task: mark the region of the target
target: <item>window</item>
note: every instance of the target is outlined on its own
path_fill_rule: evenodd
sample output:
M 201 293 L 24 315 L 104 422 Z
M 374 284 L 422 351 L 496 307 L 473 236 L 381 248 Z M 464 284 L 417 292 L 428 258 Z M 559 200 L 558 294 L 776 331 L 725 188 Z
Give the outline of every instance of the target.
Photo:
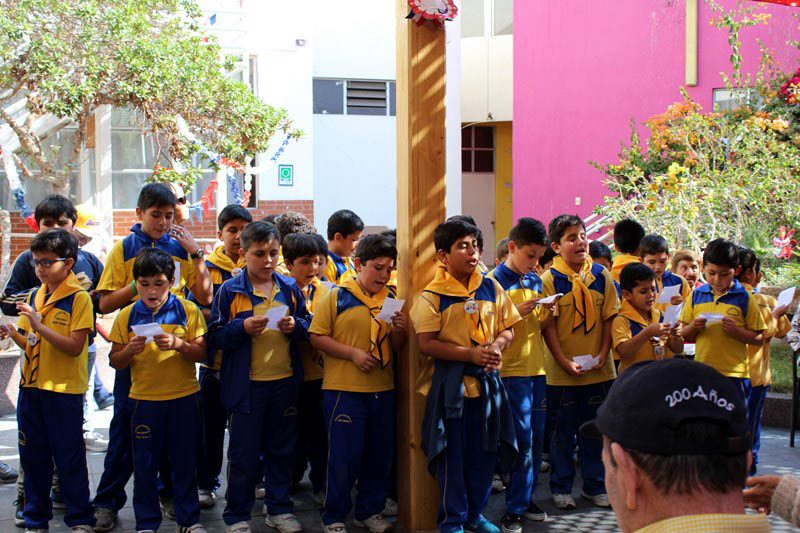
M 462 129 L 462 172 L 490 173 L 494 172 L 494 128 L 482 126 L 471 126 Z
M 713 89 L 713 108 L 715 112 L 718 112 L 735 109 L 744 105 L 758 105 L 759 101 L 759 96 L 755 88 L 739 88 L 737 89 Z
M 513 0 L 494 0 L 493 25 L 494 35 L 513 35 Z
M 357 81 L 347 81 L 347 115 L 381 115 L 385 116 L 387 113 L 387 82 Z
M 484 0 L 463 0 L 459 16 L 461 19 L 461 36 L 465 38 L 474 37 L 484 37 L 484 20 L 485 16 L 484 7 Z
M 396 85 L 394 81 L 343 80 L 332 79 L 313 79 L 313 114 L 337 114 L 387 116 L 396 116 Z
M 313 79 L 313 114 L 344 114 L 344 82 L 340 80 L 318 79 Z
M 253 94 L 257 96 L 258 94 L 258 79 L 257 60 L 257 56 L 253 55 L 249 55 L 249 66 L 248 70 L 249 80 L 249 85 Z

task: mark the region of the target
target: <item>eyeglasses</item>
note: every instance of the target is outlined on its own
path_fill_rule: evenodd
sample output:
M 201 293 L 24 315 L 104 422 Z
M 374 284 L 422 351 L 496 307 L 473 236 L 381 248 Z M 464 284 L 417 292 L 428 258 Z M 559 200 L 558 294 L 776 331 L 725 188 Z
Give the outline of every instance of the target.
M 181 205 L 185 205 L 187 202 L 187 197 L 185 196 L 183 196 L 176 199 L 177 204 Z
M 53 266 L 53 265 L 58 262 L 64 261 L 68 258 L 63 257 L 55 259 L 32 259 L 31 264 L 34 268 L 40 266 L 45 268 L 49 268 Z

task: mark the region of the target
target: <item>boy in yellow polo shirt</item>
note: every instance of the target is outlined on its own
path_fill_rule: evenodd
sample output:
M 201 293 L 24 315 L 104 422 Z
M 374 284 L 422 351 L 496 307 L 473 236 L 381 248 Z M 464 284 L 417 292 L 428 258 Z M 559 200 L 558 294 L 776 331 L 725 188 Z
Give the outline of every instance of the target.
M 429 356 L 419 381 L 420 390 L 427 398 L 423 422 L 421 447 L 427 458 L 429 471 L 436 475 L 440 490 L 439 527 L 442 532 L 453 533 L 467 530 L 480 533 L 499 533 L 499 529 L 482 515 L 489 498 L 498 452 L 502 452 L 502 470 L 507 470 L 516 458 L 517 450 L 514 422 L 505 387 L 498 372 L 502 367 L 502 352 L 509 347 L 514 337 L 513 328 L 522 318 L 513 303 L 497 281 L 482 275 L 478 268 L 480 253 L 478 228 L 461 217 L 454 217 L 436 227 L 434 241 L 440 264 L 433 279 L 414 303 L 411 313 L 421 352 Z
M 620 374 L 631 365 L 642 361 L 663 359 L 683 351 L 683 341 L 680 335 L 680 323 L 670 324 L 664 322 L 663 312 L 655 308 L 656 292 L 656 275 L 648 266 L 638 263 L 631 263 L 622 269 L 620 276 L 623 302 L 619 313 L 612 321 L 612 348 L 619 356 L 620 364 L 617 370 Z
M 382 235 L 370 235 L 360 240 L 355 253 L 357 277 L 344 279 L 316 304 L 310 331 L 312 345 L 325 353 L 323 401 L 329 447 L 322 520 L 326 533 L 342 531 L 351 506 L 351 493 L 356 481 L 358 487 L 353 525 L 381 533 L 392 527 L 381 514 L 388 495 L 392 462 L 394 454 L 395 389 L 392 359 L 406 342 L 407 320 L 401 311 L 396 312 L 389 323 L 378 317 L 386 299 L 394 296 L 387 286 L 398 253 L 392 239 Z
M 94 317 L 91 297 L 71 270 L 78 256 L 78 240 L 64 229 L 55 229 L 36 235 L 30 246 L 35 273 L 42 285 L 29 294 L 26 303 L 17 303 L 17 309 L 20 315 L 16 330 L 6 325 L 0 334 L 4 338 L 10 335 L 14 341 L 24 352 L 17 410 L 20 462 L 25 473 L 24 486 L 26 504 L 23 513 L 26 529 L 47 531 L 52 514 L 50 496 L 54 460 L 60 474 L 61 493 L 67 508 L 65 523 L 74 532 L 92 532 L 95 521 L 89 497 L 89 483 L 83 436 L 83 397 L 88 387 L 88 338 L 94 329 Z
M 364 228 L 364 224 L 361 218 L 352 211 L 344 209 L 334 212 L 328 219 L 327 227 L 328 249 L 328 260 L 325 272 L 325 279 L 330 282 L 337 283 L 344 278 L 354 277 L 356 273 L 352 259 L 353 252 L 356 248 Z
M 255 485 L 262 479 L 261 456 L 266 466 L 265 503 L 267 510 L 266 524 L 284 533 L 298 532 L 301 528 L 292 512 L 291 487 L 298 418 L 297 397 L 302 374 L 297 343 L 307 339 L 308 315 L 302 294 L 295 281 L 276 272 L 279 249 L 279 234 L 274 224 L 258 221 L 247 225 L 240 235 L 241 251 L 246 266 L 239 274 L 223 284 L 214 299 L 209 337 L 209 357 L 213 358 L 218 348 L 222 350 L 220 377 L 221 402 L 229 414 L 228 487 L 223 518 L 229 530 L 241 533 L 250 531 L 249 521 L 255 498 Z M 271 323 L 266 314 L 273 308 L 282 307 L 282 316 Z
M 169 293 L 174 281 L 175 267 L 172 257 L 166 252 L 156 249 L 142 249 L 133 262 L 133 275 L 140 300 L 122 309 L 116 318 L 110 334 L 111 345 L 110 362 L 115 369 L 130 368 L 131 376 L 130 394 L 134 473 L 134 510 L 137 531 L 157 531 L 162 520 L 158 496 L 159 463 L 166 456 L 170 463 L 174 493 L 174 508 L 179 532 L 205 533 L 205 529 L 199 523 L 199 502 L 195 475 L 199 445 L 200 415 L 197 394 L 199 389 L 194 366 L 205 358 L 205 320 L 195 304 Z M 134 328 L 147 326 L 158 331 L 143 335 L 137 334 Z
M 737 278 L 745 288 L 756 300 L 766 325 L 766 329 L 764 333 L 764 343 L 760 346 L 748 345 L 751 390 L 748 406 L 748 419 L 753 437 L 752 452 L 753 459 L 750 470 L 749 475 L 755 475 L 757 470 L 761 425 L 766 396 L 771 387 L 770 348 L 772 337 L 784 338 L 792 327 L 786 315 L 789 306 L 776 307 L 777 302 L 774 297 L 757 292 L 762 276 L 761 262 L 752 250 L 745 248 L 739 248 L 739 266 L 741 270 Z
M 751 386 L 750 379 L 748 345 L 759 346 L 763 344 L 766 325 L 756 300 L 735 277 L 739 270 L 739 257 L 736 243 L 723 239 L 715 239 L 707 244 L 703 257 L 703 268 L 707 284 L 694 290 L 689 300 L 685 302 L 680 318 L 683 328 L 682 334 L 687 340 L 696 342 L 695 360 L 707 364 L 734 381 L 745 405 L 748 401 Z
M 658 297 L 668 287 L 680 286 L 679 294 L 672 297 L 669 303 L 655 303 L 655 307 L 664 313 L 670 305 L 680 305 L 690 297 L 693 289 L 690 283 L 679 275 L 672 273 L 669 269 L 670 257 L 668 243 L 664 237 L 654 234 L 645 236 L 640 242 L 639 247 L 640 260 L 654 272 Z
M 640 241 L 646 235 L 643 226 L 634 220 L 630 219 L 623 219 L 615 224 L 613 232 L 614 245 L 616 253 L 613 262 L 611 270 L 611 275 L 614 282 L 619 283 L 619 278 L 622 268 L 628 264 L 634 262 L 640 262 L 640 257 L 638 251 Z
M 611 276 L 605 268 L 592 262 L 588 252 L 588 242 L 583 221 L 575 215 L 560 215 L 550 222 L 548 230 L 551 246 L 557 254 L 550 269 L 542 275 L 543 295 L 547 297 L 561 293 L 554 313 L 543 321 L 543 336 L 552 356 L 544 359 L 547 378 L 547 408 L 553 434 L 550 451 L 552 468 L 550 479 L 550 487 L 555 505 L 560 509 L 574 509 L 575 502 L 571 494 L 575 472 L 573 455 L 577 441 L 584 497 L 602 508 L 609 506 L 604 484 L 604 470 L 601 458 L 601 443 L 594 439 L 588 439 L 578 434 L 581 424 L 593 419 L 616 375 L 613 360 L 609 355 L 611 344 L 611 323 L 619 309 L 618 296 Z M 573 359 L 583 355 L 583 364 Z
M 514 420 L 518 450 L 517 459 L 510 473 L 510 481 L 506 491 L 506 514 L 500 522 L 505 532 L 521 531 L 523 527 L 523 517 L 538 521 L 544 521 L 548 515 L 532 500 L 542 460 L 546 413 L 546 386 L 544 366 L 544 344 L 541 332 L 541 317 L 550 312 L 538 304 L 542 289 L 541 279 L 533 270 L 546 248 L 547 240 L 547 230 L 542 223 L 532 218 L 521 218 L 511 230 L 507 242 L 508 253 L 505 262 L 498 265 L 490 276 L 497 280 L 524 319 L 514 325 L 514 340 L 503 354 L 503 366 L 501 374 L 508 396 Z

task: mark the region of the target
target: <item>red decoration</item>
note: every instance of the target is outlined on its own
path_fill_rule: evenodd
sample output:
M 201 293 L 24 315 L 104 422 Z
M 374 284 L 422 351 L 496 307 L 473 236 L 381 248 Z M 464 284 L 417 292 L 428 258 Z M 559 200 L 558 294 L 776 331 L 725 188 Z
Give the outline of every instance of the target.
M 796 7 L 800 6 L 800 1 L 796 0 L 755 0 L 758 1 L 768 3 L 772 3 L 784 5 L 792 7 Z
M 442 27 L 445 21 L 454 19 L 458 13 L 458 9 L 453 0 L 407 0 L 410 8 L 410 13 L 406 18 L 414 20 L 419 25 L 424 24 L 427 20 L 437 26 Z
M 238 172 L 245 173 L 245 167 L 243 164 L 225 157 L 220 157 L 218 163 L 223 166 L 226 166 L 232 168 Z
M 773 243 L 778 249 L 776 253 L 776 257 L 787 260 L 791 259 L 798 244 L 798 241 L 794 238 L 796 231 L 792 229 L 787 230 L 787 226 L 780 226 L 779 236 L 774 238 Z
M 32 229 L 37 233 L 39 232 L 39 228 L 35 218 L 34 214 L 30 214 L 24 218 L 25 223 Z
M 215 200 L 215 194 L 218 184 L 217 180 L 212 180 L 206 190 L 203 194 L 200 201 L 202 202 L 204 216 L 210 217 L 210 208 L 214 206 Z

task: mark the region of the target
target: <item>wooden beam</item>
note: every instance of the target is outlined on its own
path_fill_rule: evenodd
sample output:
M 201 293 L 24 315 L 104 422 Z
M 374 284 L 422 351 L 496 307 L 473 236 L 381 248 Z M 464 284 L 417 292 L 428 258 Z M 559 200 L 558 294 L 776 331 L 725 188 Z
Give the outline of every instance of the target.
M 407 300 L 406 312 L 414 299 L 432 278 L 437 263 L 433 241 L 433 233 L 436 226 L 445 219 L 445 178 L 446 160 L 445 137 L 445 30 L 418 25 L 404 18 L 409 12 L 407 0 L 397 0 L 397 198 L 398 284 L 401 297 Z M 435 530 L 438 505 L 438 489 L 434 479 L 428 472 L 425 458 L 420 449 L 420 431 L 425 399 L 416 392 L 416 381 L 424 362 L 412 330 L 407 348 L 398 361 L 399 384 L 398 399 L 398 448 L 399 460 L 398 477 L 400 524 L 406 531 Z
M 686 28 L 685 75 L 685 84 L 688 86 L 696 86 L 698 83 L 698 0 L 686 0 Z

